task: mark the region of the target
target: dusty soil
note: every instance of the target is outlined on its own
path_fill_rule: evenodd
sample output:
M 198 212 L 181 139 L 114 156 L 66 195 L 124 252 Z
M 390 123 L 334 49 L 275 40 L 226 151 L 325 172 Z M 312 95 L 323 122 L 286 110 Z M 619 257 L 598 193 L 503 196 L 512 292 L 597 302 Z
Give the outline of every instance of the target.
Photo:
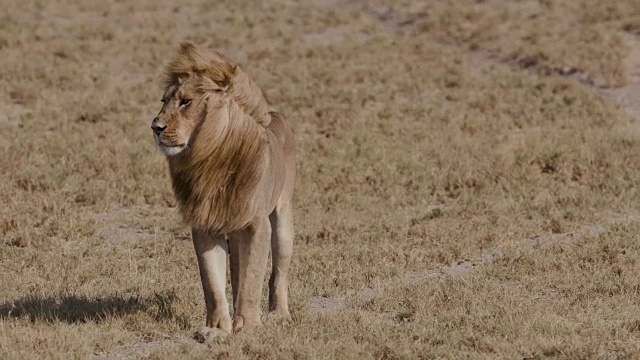
M 312 0 L 296 2 L 202 1 L 73 2 L 64 0 L 23 2 L 8 0 L 0 13 L 0 152 L 0 358 L 279 358 L 635 358 L 640 351 L 639 204 L 640 156 L 640 3 L 634 0 L 604 1 L 463 0 L 417 1 Z M 265 318 L 265 326 L 201 346 L 190 338 L 204 320 L 204 304 L 189 232 L 177 214 L 164 159 L 155 148 L 148 124 L 159 108 L 162 68 L 179 42 L 186 39 L 217 48 L 243 64 L 262 86 L 276 109 L 286 115 L 294 127 L 299 148 L 296 202 L 296 243 L 291 287 L 292 319 Z

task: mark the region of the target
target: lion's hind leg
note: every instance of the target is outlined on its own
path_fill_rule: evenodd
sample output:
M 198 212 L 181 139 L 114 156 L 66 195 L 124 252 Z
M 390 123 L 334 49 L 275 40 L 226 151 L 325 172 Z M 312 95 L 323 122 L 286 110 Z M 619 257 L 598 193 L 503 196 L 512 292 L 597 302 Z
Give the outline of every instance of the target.
M 292 207 L 290 202 L 281 206 L 277 206 L 270 216 L 270 220 L 272 228 L 271 242 L 272 252 L 272 271 L 269 282 L 269 311 L 274 314 L 279 315 L 289 315 L 288 302 L 288 273 L 292 256 L 294 232 L 293 225 Z

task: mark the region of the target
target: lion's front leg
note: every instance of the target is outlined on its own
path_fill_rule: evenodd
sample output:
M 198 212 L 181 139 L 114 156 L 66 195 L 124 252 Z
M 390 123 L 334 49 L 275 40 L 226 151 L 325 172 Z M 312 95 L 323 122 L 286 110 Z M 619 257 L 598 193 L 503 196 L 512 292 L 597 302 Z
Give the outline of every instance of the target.
M 226 285 L 226 265 L 228 250 L 228 246 L 227 241 L 224 235 L 212 235 L 193 228 L 192 233 L 193 240 L 198 262 L 205 300 L 207 312 L 206 321 L 206 326 L 196 332 L 195 338 L 202 342 L 213 338 L 230 334 L 232 330 L 231 321 L 228 304 L 225 291 Z
M 260 308 L 263 285 L 267 264 L 270 246 L 271 228 L 269 220 L 266 216 L 255 220 L 245 229 L 230 234 L 230 242 L 234 242 L 232 246 L 232 256 L 237 256 L 237 279 L 237 287 L 235 303 L 235 313 L 232 330 L 237 331 L 244 327 L 251 327 L 260 325 Z

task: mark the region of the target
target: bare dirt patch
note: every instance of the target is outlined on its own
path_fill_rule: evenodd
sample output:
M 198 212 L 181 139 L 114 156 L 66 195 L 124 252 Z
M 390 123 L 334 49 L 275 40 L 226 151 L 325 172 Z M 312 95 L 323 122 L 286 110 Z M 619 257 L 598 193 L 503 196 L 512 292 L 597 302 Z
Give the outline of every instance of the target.
M 601 91 L 604 95 L 612 99 L 628 112 L 635 120 L 634 122 L 635 130 L 639 130 L 640 118 L 640 38 L 638 35 L 624 34 L 625 44 L 630 49 L 630 53 L 624 62 L 628 80 L 628 84 L 619 88 L 603 89 Z

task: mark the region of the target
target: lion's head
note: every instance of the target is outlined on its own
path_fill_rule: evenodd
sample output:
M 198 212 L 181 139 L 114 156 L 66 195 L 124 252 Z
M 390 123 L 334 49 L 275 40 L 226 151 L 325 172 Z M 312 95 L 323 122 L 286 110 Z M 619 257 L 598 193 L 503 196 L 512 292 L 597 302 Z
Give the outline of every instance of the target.
M 207 102 L 211 96 L 217 96 L 221 93 L 226 93 L 230 85 L 230 80 L 234 74 L 236 67 L 218 54 L 202 54 L 200 50 L 191 44 L 186 43 L 181 45 L 178 56 L 167 68 L 167 75 L 165 92 L 161 100 L 163 104 L 159 113 L 153 121 L 151 126 L 154 132 L 156 142 L 161 150 L 168 156 L 177 155 L 189 146 L 193 134 L 205 114 Z
M 165 92 L 162 98 L 163 106 L 151 125 L 158 147 L 168 156 L 174 156 L 180 153 L 190 145 L 195 131 L 206 115 L 207 102 L 219 103 L 221 96 L 230 94 L 243 109 L 259 123 L 266 126 L 270 120 L 267 109 L 267 105 L 261 90 L 239 67 L 219 53 L 198 47 L 190 43 L 182 43 L 177 56 L 167 67 L 166 71 Z

